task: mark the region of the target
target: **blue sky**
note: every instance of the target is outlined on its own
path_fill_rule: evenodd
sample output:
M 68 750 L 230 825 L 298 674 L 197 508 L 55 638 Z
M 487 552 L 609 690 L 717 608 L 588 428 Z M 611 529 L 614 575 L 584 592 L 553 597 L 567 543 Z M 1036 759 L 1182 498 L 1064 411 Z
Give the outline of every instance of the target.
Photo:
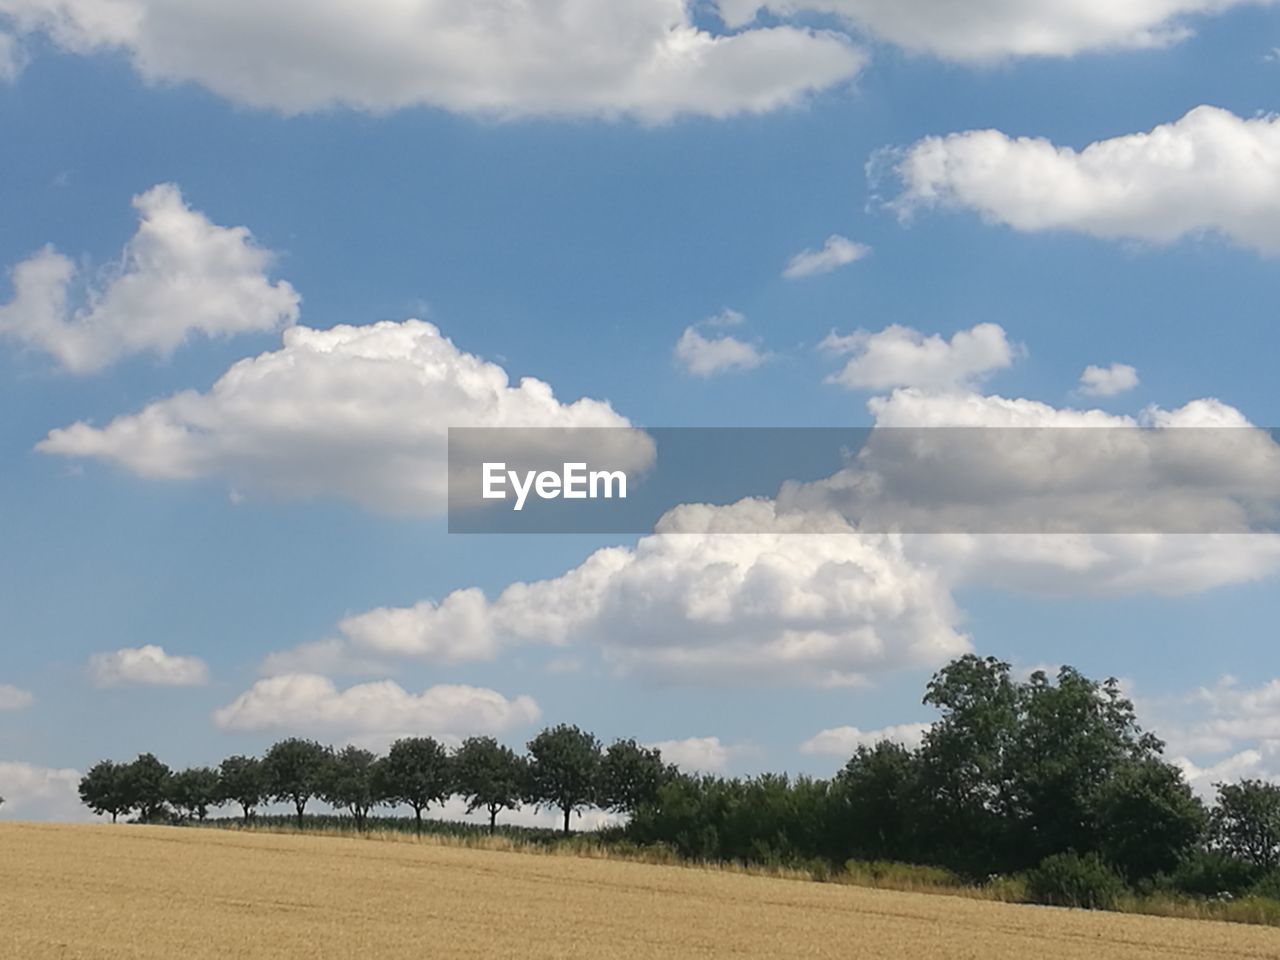
M 932 34 L 909 44 L 868 15 L 840 16 L 841 0 L 758 17 L 756 24 L 834 30 L 866 58 L 857 79 L 800 81 L 818 88 L 757 112 L 683 105 L 670 116 L 639 115 L 622 101 L 610 107 L 510 103 L 479 113 L 420 78 L 392 104 L 294 104 L 264 80 L 260 98 L 233 90 L 271 26 L 246 15 L 225 28 L 243 46 L 180 48 L 158 66 L 145 35 L 68 39 L 37 1 L 0 0 L 0 32 L 19 53 L 0 91 L 0 263 L 11 269 L 50 244 L 80 267 L 68 293 L 76 304 L 139 228 L 131 199 L 167 182 L 211 225 L 248 227 L 256 247 L 275 253 L 264 274 L 301 294 L 299 315 L 230 336 L 189 335 L 174 352 L 129 351 L 94 370 L 73 372 L 0 312 L 0 609 L 5 615 L 0 681 L 21 693 L 0 716 L 0 816 L 72 815 L 53 773 L 152 749 L 173 765 L 215 762 L 293 732 L 372 742 L 391 734 L 493 732 L 515 745 L 560 719 L 650 743 L 714 737 L 724 750 L 687 746 L 712 769 L 831 772 L 843 759 L 799 748 L 819 731 L 851 726 L 863 732 L 930 719 L 918 698 L 943 654 L 885 658 L 855 685 L 647 670 L 644 651 L 620 651 L 579 623 L 564 646 L 500 639 L 488 654 L 379 656 L 378 671 L 318 671 L 338 688 L 388 679 L 412 694 L 452 683 L 537 701 L 537 719 L 515 709 L 504 719 L 372 722 L 355 715 L 299 714 L 267 698 L 215 718 L 262 681 L 264 657 L 338 635 L 343 619 L 479 587 L 492 603 L 508 583 L 558 579 L 602 546 L 634 546 L 636 537 L 450 537 L 437 510 L 382 512 L 347 494 L 298 497 L 252 484 L 254 466 L 210 467 L 187 479 L 155 479 L 115 454 L 36 452 L 48 432 L 84 420 L 98 427 L 183 391 L 204 392 L 238 360 L 281 349 L 281 326 L 329 327 L 422 318 L 465 353 L 548 383 L 561 403 L 592 397 L 638 426 L 870 425 L 869 397 L 936 386 L 903 377 L 885 389 L 848 389 L 827 380 L 847 359 L 818 348 L 827 334 L 909 327 L 925 339 L 998 324 L 1013 356 L 944 386 L 957 391 L 1130 416 L 1213 397 L 1258 425 L 1279 423 L 1273 290 L 1278 246 L 1249 232 L 1230 177 L 1196 168 L 1168 189 L 1196 189 L 1196 222 L 1155 238 L 1168 198 L 1116 213 L 1114 230 L 1056 204 L 1068 190 L 1032 158 L 1023 172 L 1032 198 L 988 197 L 987 184 L 951 181 L 949 200 L 901 216 L 889 205 L 912 187 L 890 169 L 925 138 L 986 129 L 1075 149 L 1152 130 L 1206 103 L 1234 116 L 1217 148 L 1258 165 L 1260 212 L 1280 204 L 1280 151 L 1253 153 L 1232 132 L 1276 109 L 1280 13 L 1263 3 L 1187 20 L 1189 37 L 1143 50 L 1124 35 L 1041 56 L 1011 50 L 976 63 L 941 50 Z M 1280 611 L 1270 559 L 1230 576 L 1161 580 L 1159 556 L 1147 555 L 1153 587 L 1128 590 L 1101 579 L 1063 585 L 1050 569 L 1030 589 L 968 574 L 945 584 L 950 628 L 974 648 L 1027 666 L 1065 663 L 1125 678 L 1175 752 L 1200 772 L 1221 763 L 1268 775 L 1280 715 L 1241 707 L 1236 693 L 1280 676 L 1271 636 Z M 695 328 L 754 348 L 753 368 L 693 376 L 672 354 L 683 331 Z M 150 646 L 206 664 L 199 676 L 94 669 L 94 656 Z M 837 234 L 871 249 L 855 262 L 800 280 L 782 277 L 789 259 Z M 1116 395 L 1084 396 L 1078 382 L 1087 365 L 1132 364 L 1140 382 Z M 308 455 L 308 474 L 347 469 L 347 436 Z M 1023 204 L 1052 210 L 1046 228 L 1014 228 Z M 449 419 L 449 409 L 405 407 L 404 418 Z M 1120 170 L 1119 178 L 1160 177 L 1159 162 Z M 727 28 L 702 4 L 696 22 L 718 36 Z M 782 60 L 745 66 L 760 75 L 798 69 Z M 728 308 L 743 316 L 733 328 L 703 323 Z

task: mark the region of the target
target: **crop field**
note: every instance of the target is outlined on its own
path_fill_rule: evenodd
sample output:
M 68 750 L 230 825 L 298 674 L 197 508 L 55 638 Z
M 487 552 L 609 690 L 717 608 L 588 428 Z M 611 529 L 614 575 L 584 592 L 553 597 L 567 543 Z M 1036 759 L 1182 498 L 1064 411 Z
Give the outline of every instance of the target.
M 573 958 L 828 957 L 905 960 L 940 958 L 1072 960 L 1280 957 L 1280 930 L 1242 925 L 1053 909 L 741 875 L 711 870 L 459 848 L 433 844 L 156 827 L 1 824 L 0 829 L 0 956 L 36 960 L 51 958 L 185 958 L 337 958 L 466 957 Z

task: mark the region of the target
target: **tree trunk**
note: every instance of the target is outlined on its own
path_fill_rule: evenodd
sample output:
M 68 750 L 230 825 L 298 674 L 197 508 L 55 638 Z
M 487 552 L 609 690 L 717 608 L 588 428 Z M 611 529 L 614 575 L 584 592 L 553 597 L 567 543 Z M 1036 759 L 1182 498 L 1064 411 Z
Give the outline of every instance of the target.
M 117 821 L 118 814 L 116 811 L 112 811 L 112 823 L 116 825 Z
M 301 830 L 304 828 L 304 817 L 305 801 L 296 802 L 297 816 L 297 821 L 298 829 Z
M 570 821 L 571 807 L 565 807 L 563 811 L 564 813 L 564 824 L 563 831 L 566 837 L 570 834 Z
M 492 837 L 496 830 L 496 818 L 498 810 L 496 807 L 490 807 L 490 814 L 489 833 Z
M 421 837 L 422 831 L 422 810 L 421 806 L 416 805 L 414 806 L 416 825 L 416 834 Z
M 251 817 L 250 805 L 246 804 L 242 804 L 243 815 L 243 819 L 246 826 L 249 824 Z

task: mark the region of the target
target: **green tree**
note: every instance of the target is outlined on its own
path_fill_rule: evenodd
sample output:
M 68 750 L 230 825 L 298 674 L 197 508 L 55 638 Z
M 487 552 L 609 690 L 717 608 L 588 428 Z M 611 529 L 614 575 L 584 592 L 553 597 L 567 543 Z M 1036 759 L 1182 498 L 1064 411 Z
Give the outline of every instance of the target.
M 310 799 L 320 795 L 332 753 L 331 749 L 311 740 L 290 738 L 272 745 L 262 760 L 266 791 L 267 795 L 279 802 L 289 802 L 294 805 L 299 829 L 304 826 L 305 807 Z
M 837 822 L 832 824 L 832 830 L 848 854 L 870 860 L 910 860 L 915 854 L 915 827 L 922 820 L 919 762 L 917 756 L 899 743 L 883 740 L 872 746 L 860 746 L 835 779 L 833 802 Z
M 1177 768 L 1156 758 L 1146 758 L 1122 764 L 1100 785 L 1093 799 L 1101 841 L 1101 854 L 1132 883 L 1173 871 L 1200 847 L 1207 824 L 1207 813 L 1201 801 L 1195 796 Z
M 353 746 L 347 746 L 332 757 L 325 773 L 321 796 L 325 801 L 338 808 L 345 808 L 351 812 L 358 830 L 364 831 L 370 810 L 382 800 L 382 786 L 378 760 L 372 752 Z
M 262 761 L 256 758 L 237 755 L 223 760 L 218 769 L 218 802 L 232 802 L 240 806 L 246 825 L 252 818 L 256 809 L 268 794 Z
M 525 762 L 509 748 L 500 744 L 491 737 L 472 737 L 463 742 L 453 757 L 454 786 L 457 792 L 467 800 L 467 813 L 483 808 L 489 815 L 489 833 L 495 833 L 497 814 L 504 809 L 518 809 L 527 787 L 528 774 Z
M 178 811 L 188 819 L 195 819 L 202 822 L 206 819 L 209 807 L 220 803 L 218 772 L 208 767 L 198 767 L 184 770 L 173 774 L 169 782 L 169 800 Z
M 589 806 L 596 802 L 598 777 L 602 760 L 600 742 L 595 736 L 574 726 L 562 724 L 543 731 L 527 744 L 530 757 L 530 796 L 538 805 L 559 809 L 563 814 L 563 830 L 567 836 L 570 832 L 570 817 L 572 812 Z
M 124 773 L 125 766 L 109 760 L 103 760 L 93 765 L 81 779 L 79 785 L 79 794 L 82 802 L 95 813 L 101 815 L 110 815 L 114 824 L 120 815 L 127 815 L 132 808 L 131 800 L 126 791 Z
M 1227 853 L 1265 871 L 1271 871 L 1280 865 L 1280 785 L 1254 779 L 1247 779 L 1235 784 L 1217 784 L 1217 802 L 1211 813 L 1212 836 L 1217 845 Z
M 415 813 L 416 831 L 420 836 L 422 830 L 422 814 L 433 803 L 443 802 L 452 792 L 452 766 L 445 748 L 431 737 L 414 737 L 400 739 L 393 743 L 387 755 L 380 764 L 379 791 L 387 802 L 409 805 Z
M 166 803 L 170 794 L 171 769 L 150 753 L 144 753 L 122 769 L 123 789 L 131 809 L 137 810 L 138 822 L 151 823 L 162 821 L 166 815 Z
M 659 749 L 642 746 L 633 739 L 615 741 L 605 752 L 600 765 L 597 789 L 597 801 L 602 808 L 617 812 L 635 812 L 640 806 L 656 802 L 661 787 L 673 774 L 673 769 L 663 762 Z

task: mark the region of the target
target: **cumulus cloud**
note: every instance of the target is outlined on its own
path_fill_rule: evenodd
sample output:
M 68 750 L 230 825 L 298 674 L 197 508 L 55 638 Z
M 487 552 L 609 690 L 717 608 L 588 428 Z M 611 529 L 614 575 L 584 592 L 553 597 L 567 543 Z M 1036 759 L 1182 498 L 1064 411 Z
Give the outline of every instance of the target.
M 818 250 L 806 249 L 795 255 L 788 262 L 783 272 L 783 276 L 788 279 L 797 279 L 827 273 L 857 261 L 870 254 L 871 248 L 867 245 L 855 242 L 836 233 L 827 238 L 822 248 Z
M 705 378 L 732 371 L 744 371 L 758 368 L 764 361 L 765 357 L 754 345 L 727 334 L 706 336 L 699 331 L 696 325 L 686 328 L 674 347 L 674 357 L 686 372 L 692 375 Z
M 646 745 L 660 751 L 664 761 L 676 764 L 683 772 L 709 774 L 727 774 L 733 755 L 742 752 L 743 747 L 724 745 L 718 737 L 704 737 L 659 741 Z
M 510 643 L 585 644 L 599 648 L 616 669 L 677 681 L 724 683 L 786 682 L 805 685 L 844 686 L 865 682 L 865 675 L 906 666 L 935 666 L 969 649 L 968 638 L 956 629 L 957 613 L 945 587 L 930 571 L 907 560 L 897 537 L 857 534 L 839 517 L 779 516 L 770 501 L 749 500 L 725 507 L 686 505 L 666 515 L 657 532 L 634 546 L 600 549 L 578 567 L 555 579 L 510 585 L 491 601 L 474 587 L 406 608 L 376 610 L 349 619 L 340 626 L 357 653 L 415 656 L 434 661 L 493 658 Z
M 102 688 L 130 685 L 170 686 L 199 686 L 208 682 L 208 667 L 204 661 L 196 657 L 170 655 L 159 645 L 145 645 L 138 648 L 124 648 L 112 652 L 95 654 L 89 660 L 89 670 L 95 684 Z
M 1113 396 L 1134 389 L 1140 382 L 1136 369 L 1128 364 L 1114 363 L 1106 368 L 1094 365 L 1087 366 L 1080 377 L 1079 386 L 1080 393 L 1090 396 Z
M 0 308 L 0 334 L 54 357 L 65 369 L 75 373 L 91 373 L 127 356 L 146 352 L 167 357 L 194 333 L 212 337 L 273 330 L 297 320 L 300 296 L 285 280 L 272 282 L 267 275 L 274 255 L 255 244 L 248 228 L 217 226 L 186 204 L 176 185 L 161 184 L 133 199 L 140 216 L 139 229 L 126 245 L 119 260 L 88 280 L 83 303 L 73 308 L 68 301 L 78 271 L 70 259 L 48 246 L 11 269 L 15 297 Z
M 730 26 L 744 26 L 752 22 L 761 8 L 782 16 L 814 12 L 842 18 L 858 29 L 906 49 L 929 53 L 949 60 L 984 63 L 1017 56 L 1067 56 L 1091 50 L 1158 47 L 1184 39 L 1197 16 L 1216 14 L 1234 7 L 1271 0 L 1127 0 L 1122 5 L 1100 0 L 981 0 L 959 4 L 946 0 L 717 0 L 723 17 Z
M 823 730 L 800 745 L 800 752 L 808 754 L 820 754 L 846 758 L 852 756 L 860 746 L 871 747 L 884 740 L 898 743 L 910 749 L 915 749 L 922 743 L 924 734 L 931 726 L 925 723 L 913 723 L 885 727 L 880 729 L 864 731 L 856 727 L 844 726 Z
M 0 762 L 0 796 L 6 800 L 0 808 L 0 818 L 14 820 L 68 822 L 80 822 L 94 819 L 92 815 L 80 802 L 78 794 L 80 772 L 73 769 L 52 769 L 21 762 Z
M 1021 349 L 1010 343 L 1003 328 L 993 323 L 981 323 L 971 329 L 959 331 L 948 340 L 937 334 L 927 336 L 911 328 L 894 324 L 878 332 L 858 331 L 848 335 L 830 334 L 819 347 L 831 353 L 852 355 L 841 371 L 828 377 L 828 381 L 852 389 L 876 391 L 901 386 L 947 389 L 973 385 L 992 373 L 1011 366 Z
M 380 112 L 421 105 L 495 117 L 538 115 L 632 116 L 658 122 L 683 114 L 722 116 L 769 111 L 798 103 L 808 95 L 854 79 L 866 59 L 844 34 L 781 24 L 716 35 L 694 25 L 687 0 L 470 0 L 466 4 L 445 0 L 369 0 L 356 6 L 341 0 L 278 0 L 270 4 L 225 0 L 213 5 L 137 0 L 0 0 L 0 14 L 7 14 L 20 32 L 43 32 L 66 51 L 85 54 L 101 50 L 121 50 L 147 81 L 193 81 L 236 102 L 291 113 L 341 106 Z
M 25 64 L 25 56 L 17 39 L 13 35 L 0 31 L 0 82 L 14 82 L 21 72 Z
M 1223 109 L 1200 105 L 1178 120 L 1147 131 L 1096 142 L 1079 151 L 1037 137 L 1012 138 L 997 130 L 977 130 L 924 139 L 907 149 L 895 165 L 904 190 L 892 204 L 903 216 L 928 208 L 974 210 L 986 220 L 1024 231 L 1069 230 L 1106 238 L 1126 238 L 1164 245 L 1188 236 L 1216 233 L 1242 246 L 1270 255 L 1280 253 L 1280 118 L 1269 115 L 1245 120 Z
M 83 422 L 52 431 L 37 447 L 45 453 L 108 460 L 144 477 L 165 479 L 220 478 L 241 494 L 263 493 L 284 498 L 342 497 L 382 512 L 428 514 L 444 509 L 447 492 L 447 436 L 449 427 L 628 427 L 607 403 L 588 399 L 562 404 L 545 382 L 526 377 L 512 387 L 503 368 L 460 350 L 431 324 L 415 320 L 317 330 L 298 325 L 284 331 L 282 349 L 238 361 L 205 393 L 184 391 L 99 427 Z M 618 468 L 643 468 L 653 456 L 652 442 L 640 434 L 626 434 L 635 440 L 618 454 Z
M 7 684 L 0 684 L 0 712 L 8 711 L 15 712 L 28 708 L 34 701 L 34 696 L 30 692 L 15 686 Z
M 430 735 L 454 740 L 472 735 L 495 735 L 536 722 L 541 712 L 533 698 L 523 695 L 509 699 L 494 690 L 463 685 L 436 685 L 414 695 L 391 681 L 370 682 L 339 690 L 330 678 L 313 674 L 291 674 L 262 679 L 228 705 L 215 711 L 212 718 L 218 728 L 234 731 L 278 731 L 352 736 L 360 742 L 384 744 L 399 736 Z

